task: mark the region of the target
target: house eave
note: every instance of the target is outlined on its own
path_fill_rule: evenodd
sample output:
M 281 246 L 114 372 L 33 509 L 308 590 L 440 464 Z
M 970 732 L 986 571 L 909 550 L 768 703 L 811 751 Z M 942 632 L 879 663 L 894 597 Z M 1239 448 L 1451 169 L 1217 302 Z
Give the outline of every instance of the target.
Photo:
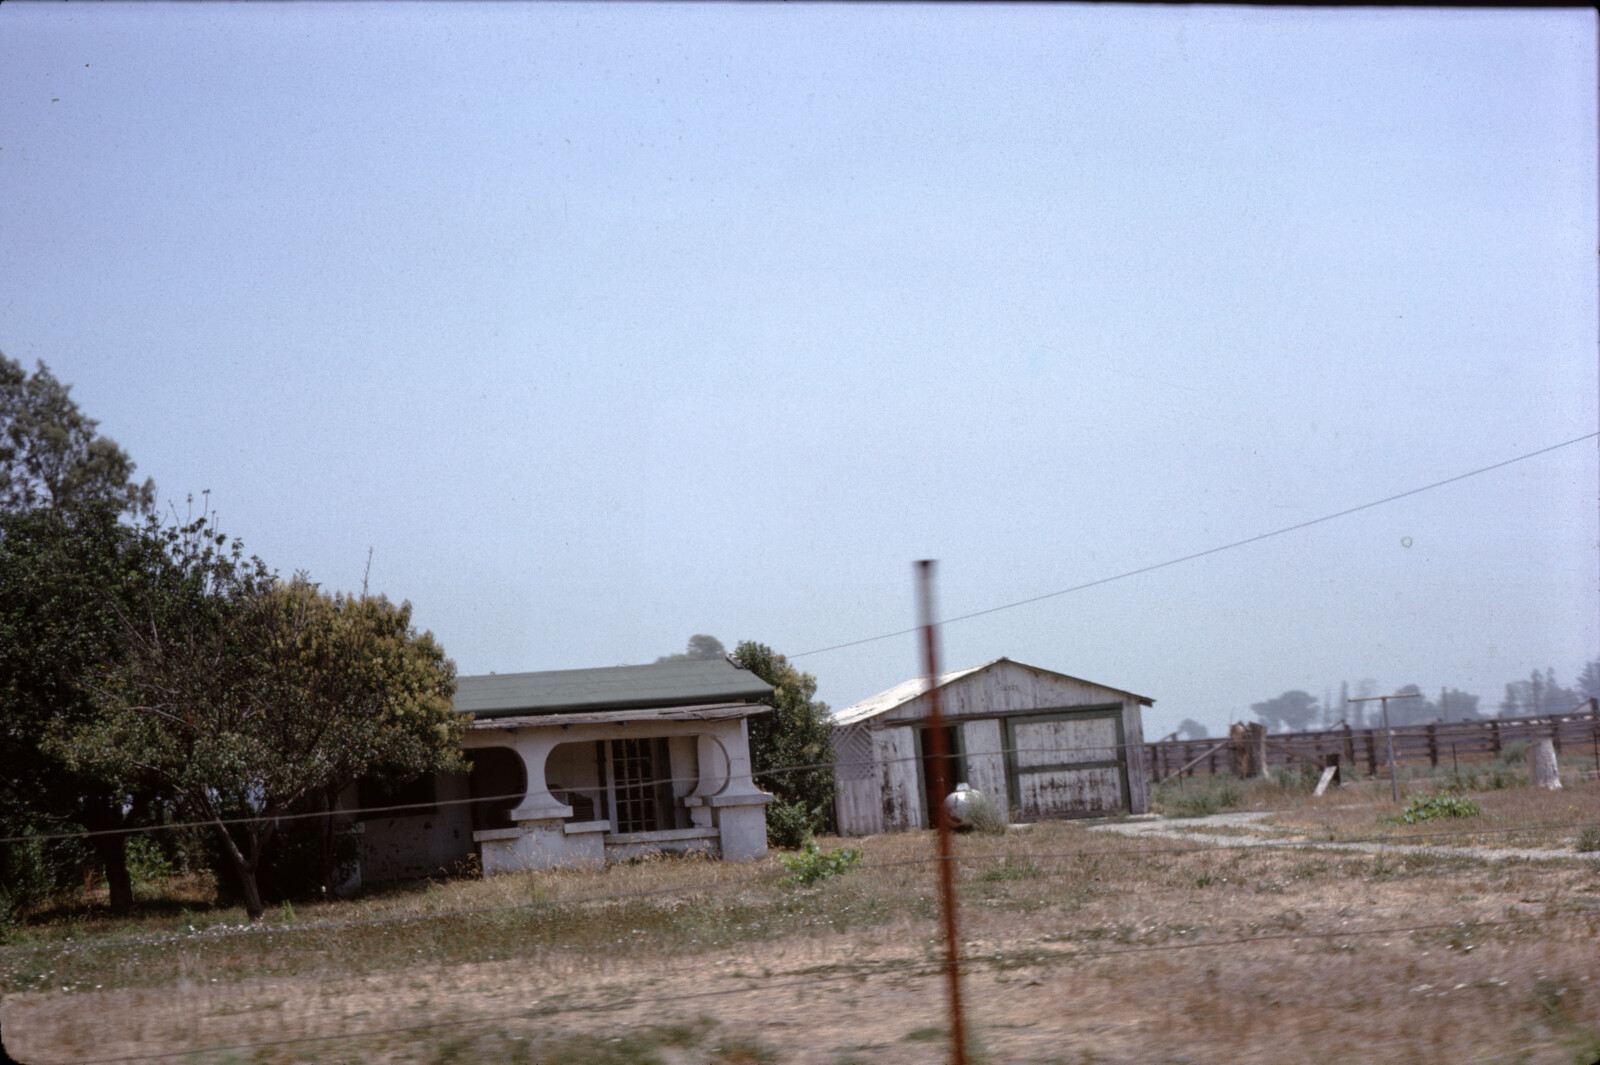
M 469 730 L 534 728 L 585 724 L 621 724 L 638 721 L 720 721 L 752 716 L 770 711 L 772 707 L 755 703 L 714 703 L 671 707 L 639 707 L 589 712 L 568 712 L 529 714 L 504 713 L 487 715 L 479 714 L 468 726 Z

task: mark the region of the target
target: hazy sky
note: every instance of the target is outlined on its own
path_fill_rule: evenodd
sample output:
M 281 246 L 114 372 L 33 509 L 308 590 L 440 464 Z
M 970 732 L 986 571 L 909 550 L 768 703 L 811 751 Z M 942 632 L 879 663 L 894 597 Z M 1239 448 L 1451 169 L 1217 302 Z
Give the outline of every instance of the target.
M 273 565 L 345 590 L 359 586 L 370 547 L 372 588 L 408 600 L 467 674 L 650 662 L 700 631 L 797 653 L 905 627 L 913 621 L 912 559 L 941 559 L 940 608 L 952 615 L 1041 594 L 1297 523 L 1597 430 L 1596 15 L 1585 11 L 1359 11 L 1081 7 L 425 5 L 6 5 L 0 8 L 0 352 L 48 364 L 175 505 L 207 488 L 224 528 Z M 1153 696 L 1151 736 L 1192 715 L 1216 727 L 1287 688 L 1336 691 L 1340 680 L 1461 687 L 1497 704 L 1505 682 L 1550 665 L 1566 683 L 1600 646 L 1600 472 L 1592 440 L 1407 500 L 1153 573 L 946 627 L 947 666 L 1006 656 Z M 800 657 L 836 707 L 896 684 L 921 669 L 912 637 Z

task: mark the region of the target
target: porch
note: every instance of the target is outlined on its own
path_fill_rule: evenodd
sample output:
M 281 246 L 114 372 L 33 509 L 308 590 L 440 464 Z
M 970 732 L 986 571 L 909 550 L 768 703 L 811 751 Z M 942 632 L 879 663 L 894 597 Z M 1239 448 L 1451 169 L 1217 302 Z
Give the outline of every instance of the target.
M 733 861 L 753 860 L 766 854 L 765 805 L 773 799 L 752 780 L 745 720 L 765 707 L 733 704 L 502 717 L 475 721 L 463 739 L 463 751 L 475 766 L 469 782 L 474 840 L 485 875 L 538 868 L 590 868 L 656 851 L 699 851 Z

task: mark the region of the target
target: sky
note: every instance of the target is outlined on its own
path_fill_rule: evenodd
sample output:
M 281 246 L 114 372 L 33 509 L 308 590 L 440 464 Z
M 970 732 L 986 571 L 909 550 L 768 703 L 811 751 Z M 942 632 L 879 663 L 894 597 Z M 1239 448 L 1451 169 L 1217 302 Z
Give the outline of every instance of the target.
M 766 643 L 818 677 L 820 698 L 841 708 L 922 671 L 912 635 L 819 651 L 914 625 L 913 560 L 936 558 L 941 616 L 985 610 L 1251 538 L 1597 432 L 1596 16 L 1592 11 L 1307 10 L 1186 7 L 494 4 L 6 5 L 0 8 L 0 352 L 28 366 L 43 360 L 181 517 L 208 499 L 222 527 L 279 571 L 408 600 L 465 674 L 649 663 L 698 633 Z M 1451 685 L 1497 704 L 1506 682 L 1552 666 L 1565 684 L 1600 650 L 1600 461 L 1592 438 L 1487 473 L 1256 543 L 940 628 L 947 668 L 1006 657 L 1151 696 L 1147 736 L 1194 718 L 1216 730 L 1283 690 Z

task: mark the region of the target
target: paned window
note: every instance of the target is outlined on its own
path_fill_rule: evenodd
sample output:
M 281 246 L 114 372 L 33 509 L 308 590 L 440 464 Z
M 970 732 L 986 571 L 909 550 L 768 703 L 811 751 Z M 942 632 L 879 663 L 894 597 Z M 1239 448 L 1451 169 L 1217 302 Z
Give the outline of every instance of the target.
M 658 772 L 658 767 L 665 769 L 667 762 L 664 742 L 647 739 L 610 740 L 615 816 L 615 831 L 619 833 L 657 832 L 662 826 L 657 778 L 667 774 Z

